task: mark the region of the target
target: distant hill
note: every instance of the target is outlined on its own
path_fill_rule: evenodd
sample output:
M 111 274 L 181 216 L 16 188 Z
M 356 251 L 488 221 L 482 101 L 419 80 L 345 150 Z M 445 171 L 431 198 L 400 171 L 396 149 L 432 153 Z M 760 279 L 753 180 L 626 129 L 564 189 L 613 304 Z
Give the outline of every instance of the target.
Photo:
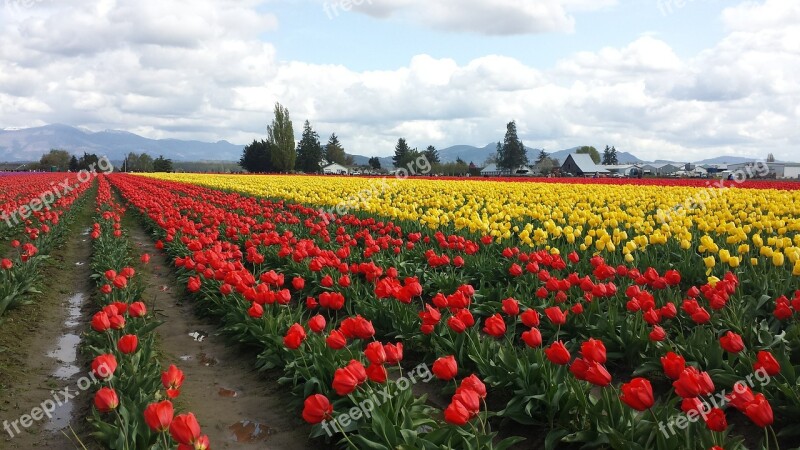
M 60 148 L 76 154 L 87 152 L 106 156 L 113 160 L 122 160 L 130 152 L 146 152 L 155 157 L 159 155 L 178 161 L 221 160 L 239 160 L 244 145 L 237 145 L 224 141 L 213 143 L 172 139 L 153 140 L 129 132 L 112 130 L 93 132 L 65 125 L 54 124 L 41 127 L 13 130 L 0 130 L 0 161 L 38 161 L 41 155 L 53 148 Z
M 698 164 L 737 164 L 755 161 L 759 159 L 755 158 L 743 157 L 735 156 L 720 156 L 718 157 L 710 158 L 695 162 Z
M 110 130 L 97 132 L 60 124 L 32 128 L 0 130 L 0 161 L 19 164 L 29 161 L 37 161 L 52 148 L 61 148 L 76 154 L 87 152 L 106 156 L 113 161 L 122 161 L 129 152 L 146 152 L 155 157 L 162 155 L 177 162 L 206 162 L 202 168 L 209 166 L 209 170 L 228 169 L 231 163 L 239 160 L 244 144 L 234 144 L 224 140 L 213 143 L 190 140 L 166 139 L 149 139 L 126 131 Z M 454 162 L 458 158 L 481 167 L 487 158 L 496 154 L 496 143 L 490 143 L 485 146 L 457 145 L 439 149 L 441 162 Z M 699 164 L 733 164 L 758 160 L 754 158 L 735 156 L 720 156 L 695 162 Z M 622 164 L 639 163 L 643 161 L 629 152 L 618 151 L 618 161 Z M 569 153 L 574 153 L 577 147 L 548 153 L 563 163 Z M 369 156 L 353 155 L 357 165 L 368 165 Z M 379 157 L 383 168 L 392 168 L 391 156 Z M 534 162 L 539 153 L 539 149 L 527 147 L 529 159 Z

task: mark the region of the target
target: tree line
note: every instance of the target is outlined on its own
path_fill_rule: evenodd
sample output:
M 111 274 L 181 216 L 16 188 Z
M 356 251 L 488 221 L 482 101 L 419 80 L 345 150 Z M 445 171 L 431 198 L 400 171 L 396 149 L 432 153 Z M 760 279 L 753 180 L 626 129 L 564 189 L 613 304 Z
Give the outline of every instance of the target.
M 63 172 L 69 171 L 76 172 L 83 170 L 90 170 L 98 166 L 99 158 L 97 154 L 85 152 L 80 157 L 71 154 L 67 150 L 59 149 L 51 149 L 48 153 L 43 155 L 38 163 L 34 163 L 24 167 L 29 170 L 39 170 Z M 130 152 L 120 166 L 115 169 L 131 172 L 174 172 L 172 160 L 160 156 L 154 160 L 150 155 L 143 153 L 139 154 Z

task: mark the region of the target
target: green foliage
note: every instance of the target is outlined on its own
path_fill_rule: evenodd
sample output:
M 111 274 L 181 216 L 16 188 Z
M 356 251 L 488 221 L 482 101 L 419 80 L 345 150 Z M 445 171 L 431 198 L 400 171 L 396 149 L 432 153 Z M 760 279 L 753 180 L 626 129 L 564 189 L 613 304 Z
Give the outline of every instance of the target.
M 169 173 L 174 171 L 173 164 L 171 159 L 167 159 L 161 154 L 153 163 L 153 172 L 164 172 Z
M 523 165 L 528 165 L 527 151 L 522 143 L 519 139 L 517 133 L 516 121 L 512 121 L 507 124 L 507 129 L 502 147 L 498 142 L 498 147 L 497 164 L 499 168 L 507 170 L 513 170 Z
M 381 163 L 379 158 L 377 157 L 371 157 L 369 160 L 369 164 L 372 168 L 377 170 L 381 169 Z
M 618 165 L 617 153 L 614 147 L 609 148 L 606 144 L 603 155 L 602 160 L 602 164 L 607 165 Z
M 301 140 L 298 146 L 295 167 L 297 170 L 308 173 L 318 173 L 321 169 L 320 165 L 323 154 L 323 150 L 319 140 L 319 136 L 311 127 L 310 121 L 306 120 L 304 124 L 304 129 Z
M 399 138 L 395 149 L 395 153 L 392 158 L 394 166 L 397 168 L 403 168 L 414 164 L 414 161 L 421 155 L 419 151 L 410 148 L 405 138 Z
M 333 133 L 330 137 L 328 142 L 325 147 L 325 158 L 330 164 L 334 163 L 342 165 L 347 165 L 346 156 L 345 152 L 335 133 Z
M 440 163 L 440 157 L 438 151 L 434 146 L 430 145 L 422 154 L 427 158 L 428 162 L 432 165 Z
M 65 171 L 69 168 L 70 160 L 70 154 L 66 150 L 52 149 L 50 152 L 42 156 L 40 160 L 40 164 L 44 170 L 50 170 L 55 167 L 55 171 L 59 171 L 61 172 Z
M 272 165 L 275 171 L 282 172 L 287 172 L 294 169 L 296 156 L 294 135 L 292 122 L 290 118 L 289 111 L 279 103 L 276 103 L 274 111 L 274 118 L 271 125 L 267 126 L 268 142 L 272 145 L 271 159 Z
M 251 173 L 264 173 L 271 172 L 273 168 L 271 155 L 273 147 L 269 142 L 262 140 L 254 140 L 252 143 L 244 148 L 242 156 L 240 159 L 239 164 L 242 168 Z
M 591 146 L 582 146 L 577 149 L 576 154 L 589 154 L 595 164 L 599 164 L 601 162 L 601 158 L 599 153 L 595 147 Z

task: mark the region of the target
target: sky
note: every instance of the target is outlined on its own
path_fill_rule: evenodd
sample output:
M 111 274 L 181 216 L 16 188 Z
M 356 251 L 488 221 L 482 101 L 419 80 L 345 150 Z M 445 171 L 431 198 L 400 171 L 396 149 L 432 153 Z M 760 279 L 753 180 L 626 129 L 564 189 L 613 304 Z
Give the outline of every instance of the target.
M 481 146 L 503 139 L 507 121 L 515 120 L 524 145 L 555 151 L 580 145 L 612 146 L 645 159 L 697 160 L 721 154 L 800 161 L 800 1 L 796 0 L 247 0 L 5 0 L 0 6 L 0 128 L 19 128 L 61 123 L 93 130 L 120 129 L 150 137 L 245 143 L 264 138 L 276 101 L 289 108 L 298 140 L 305 120 L 309 120 L 324 142 L 335 132 L 350 154 L 390 156 L 399 137 L 405 137 L 412 147 L 470 145 Z

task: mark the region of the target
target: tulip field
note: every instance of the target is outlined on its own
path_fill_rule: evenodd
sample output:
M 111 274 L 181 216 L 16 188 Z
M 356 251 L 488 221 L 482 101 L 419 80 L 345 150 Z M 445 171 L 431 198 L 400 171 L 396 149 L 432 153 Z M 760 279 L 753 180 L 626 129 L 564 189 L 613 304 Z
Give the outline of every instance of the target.
M 37 278 L 34 255 L 50 251 L 43 238 L 58 231 L 60 215 L 69 213 L 72 202 L 94 202 L 91 269 L 100 302 L 85 337 L 93 371 L 99 379 L 88 420 L 95 440 L 108 449 L 207 449 L 215 446 L 180 396 L 182 386 L 191 382 L 177 366 L 159 364 L 156 331 L 165 324 L 141 300 L 143 288 L 130 253 L 116 241 L 125 238 L 124 215 L 134 215 L 170 263 L 173 282 L 200 315 L 210 317 L 229 341 L 252 355 L 252 363 L 293 399 L 284 408 L 308 425 L 310 444 L 318 448 L 377 449 L 791 449 L 800 443 L 800 184 L 748 180 L 743 183 L 665 180 L 486 179 L 385 178 L 283 175 L 113 174 L 97 176 L 24 224 L 1 231 L 14 247 L 0 267 L 0 316 L 9 304 L 18 309 Z M 62 174 L 0 176 L 4 211 L 13 211 Z

